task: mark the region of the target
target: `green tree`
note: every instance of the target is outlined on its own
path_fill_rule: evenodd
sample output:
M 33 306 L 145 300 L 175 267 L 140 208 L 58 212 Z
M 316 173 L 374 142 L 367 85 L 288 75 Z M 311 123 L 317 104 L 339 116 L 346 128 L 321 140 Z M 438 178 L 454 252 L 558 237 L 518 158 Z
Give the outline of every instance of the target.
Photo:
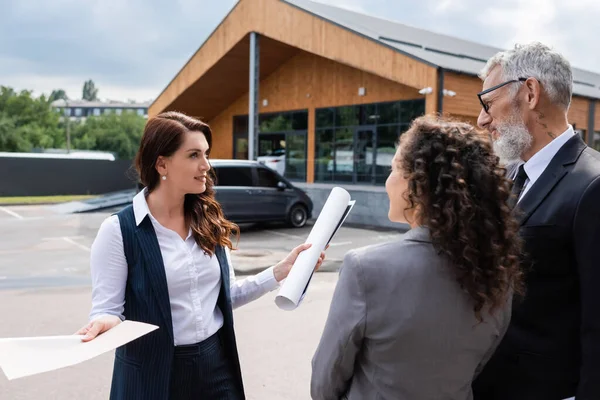
M 49 100 L 43 95 L 38 98 L 32 97 L 31 92 L 25 90 L 17 93 L 11 88 L 1 86 L 0 91 L 0 151 L 29 151 L 35 147 L 47 148 L 54 147 L 64 142 L 59 127 L 59 115 L 51 109 Z
M 21 152 L 27 152 L 37 148 L 66 148 L 66 120 L 60 117 L 60 113 L 51 108 L 51 98 L 47 98 L 43 95 L 37 98 L 33 97 L 30 91 L 17 92 L 8 87 L 0 86 L 0 151 Z M 144 117 L 132 112 L 125 112 L 120 115 L 113 113 L 88 118 L 85 122 L 70 121 L 71 143 L 72 149 L 85 149 L 114 152 L 121 159 L 132 159 L 137 151 L 146 121 Z
M 51 104 L 53 101 L 60 100 L 68 100 L 68 97 L 63 89 L 58 89 L 52 91 L 48 99 L 48 100 Z
M 144 117 L 140 116 L 135 113 L 126 112 L 120 115 L 112 113 L 88 118 L 86 122 L 73 127 L 72 141 L 75 148 L 82 149 L 97 150 L 113 152 L 121 159 L 132 159 L 137 152 L 146 121 Z
M 89 80 L 84 83 L 82 95 L 82 99 L 85 100 L 90 101 L 94 101 L 98 100 L 97 96 L 98 90 L 95 86 L 94 82 L 91 80 Z

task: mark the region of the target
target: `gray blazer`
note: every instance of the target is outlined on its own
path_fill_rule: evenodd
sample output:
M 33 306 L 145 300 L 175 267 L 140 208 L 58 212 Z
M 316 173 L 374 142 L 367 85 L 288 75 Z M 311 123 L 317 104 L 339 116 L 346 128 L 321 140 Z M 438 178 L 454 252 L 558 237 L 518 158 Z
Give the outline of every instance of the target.
M 509 323 L 512 300 L 508 300 L 506 306 L 492 318 L 488 316 L 482 324 L 477 324 L 470 298 L 459 286 L 447 261 L 437 254 L 431 242 L 429 229 L 418 227 L 407 232 L 400 241 L 371 246 L 349 252 L 344 260 L 322 337 L 312 361 L 311 395 L 314 400 L 346 399 L 351 400 L 464 400 L 472 398 L 471 383 L 495 349 Z

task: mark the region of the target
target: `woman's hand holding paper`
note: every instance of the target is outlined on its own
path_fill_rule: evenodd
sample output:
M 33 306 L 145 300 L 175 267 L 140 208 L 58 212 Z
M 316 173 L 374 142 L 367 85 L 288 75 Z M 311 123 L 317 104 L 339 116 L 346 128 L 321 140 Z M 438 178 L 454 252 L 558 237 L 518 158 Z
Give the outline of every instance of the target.
M 105 332 L 122 322 L 119 317 L 111 315 L 106 315 L 92 321 L 85 326 L 79 330 L 74 334 L 80 335 L 84 335 L 82 341 L 86 342 L 91 340 L 100 334 Z
M 274 267 L 274 271 L 275 279 L 279 282 L 286 278 L 289 275 L 290 271 L 298 256 L 302 251 L 306 250 L 313 245 L 305 243 L 296 247 L 290 252 L 286 258 L 281 261 Z M 321 252 L 321 254 L 315 266 L 315 271 L 319 269 L 322 264 L 325 257 L 325 252 Z

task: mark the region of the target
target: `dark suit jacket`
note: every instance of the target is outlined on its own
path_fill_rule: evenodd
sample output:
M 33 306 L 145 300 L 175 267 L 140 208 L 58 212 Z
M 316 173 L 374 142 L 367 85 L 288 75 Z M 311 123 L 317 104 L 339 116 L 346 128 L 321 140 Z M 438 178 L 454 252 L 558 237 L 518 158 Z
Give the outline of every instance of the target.
M 146 217 L 137 227 L 132 206 L 128 206 L 118 213 L 128 267 L 124 312 L 126 319 L 158 325 L 159 329 L 116 349 L 110 400 L 168 400 L 169 394 L 170 374 L 173 360 L 174 346 L 171 311 L 166 278 L 160 248 L 150 219 Z M 243 393 L 242 379 L 233 326 L 233 318 L 231 302 L 229 268 L 224 249 L 218 245 L 215 252 L 221 268 L 221 288 L 217 303 L 224 317 L 224 325 L 221 332 L 227 354 L 232 362 L 239 392 Z
M 519 202 L 515 210 L 521 222 L 520 233 L 524 241 L 523 265 L 526 271 L 526 295 L 513 301 L 512 319 L 508 331 L 495 354 L 473 384 L 475 400 L 538 400 L 557 400 L 577 395 L 577 400 L 600 399 L 600 153 L 588 148 L 577 134 L 562 147 L 539 178 Z

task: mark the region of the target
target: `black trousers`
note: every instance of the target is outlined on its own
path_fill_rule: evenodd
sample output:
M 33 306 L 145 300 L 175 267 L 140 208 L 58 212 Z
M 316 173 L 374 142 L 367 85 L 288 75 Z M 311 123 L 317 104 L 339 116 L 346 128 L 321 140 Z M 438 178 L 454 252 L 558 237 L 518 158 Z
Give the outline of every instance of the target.
M 180 346 L 176 346 L 174 355 L 170 386 L 170 400 L 238 400 L 243 398 L 236 385 L 230 362 L 226 357 L 222 341 L 218 332 L 209 338 L 197 344 Z

